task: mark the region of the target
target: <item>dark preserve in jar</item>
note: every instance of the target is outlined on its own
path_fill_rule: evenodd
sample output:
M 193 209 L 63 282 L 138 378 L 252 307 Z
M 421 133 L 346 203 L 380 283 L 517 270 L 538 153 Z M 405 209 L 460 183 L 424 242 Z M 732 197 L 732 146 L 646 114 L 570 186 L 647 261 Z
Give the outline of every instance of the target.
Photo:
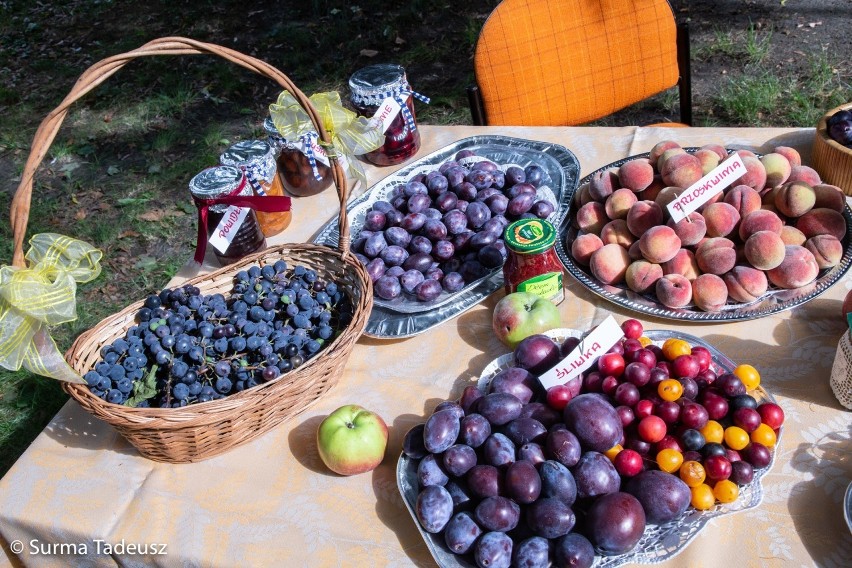
M 213 247 L 216 258 L 224 265 L 233 263 L 245 256 L 259 250 L 265 246 L 265 239 L 253 209 L 222 204 L 208 206 L 207 228 L 208 244 Z M 250 196 L 254 193 L 242 170 L 232 166 L 218 166 L 204 170 L 191 179 L 189 186 L 191 194 L 197 199 L 204 200 L 228 196 Z M 234 237 L 227 243 L 232 233 Z
M 275 150 L 277 159 L 277 170 L 279 178 L 285 190 L 293 196 L 307 196 L 316 194 L 328 188 L 332 181 L 331 172 L 329 162 L 324 150 L 316 142 L 316 137 L 302 141 L 289 141 L 283 138 L 276 128 L 271 118 L 267 118 L 264 122 L 264 127 L 269 137 L 269 142 Z M 315 159 L 316 172 L 312 166 L 304 146 L 306 142 L 310 142 Z
M 404 68 L 394 64 L 378 64 L 363 68 L 353 74 L 349 81 L 352 105 L 358 113 L 368 118 L 382 118 L 378 111 L 389 112 L 394 105 L 387 100 L 394 99 L 404 102 L 408 112 L 400 110 L 385 131 L 385 141 L 381 147 L 364 155 L 367 160 L 378 165 L 392 165 L 400 163 L 412 157 L 420 148 L 420 132 L 416 129 L 412 90 L 407 80 Z
M 535 294 L 558 304 L 564 299 L 563 280 L 563 267 L 555 251 L 556 231 L 554 226 L 547 220 L 532 218 L 517 220 L 506 227 L 504 235 L 508 256 L 503 268 L 506 294 L 521 291 Z

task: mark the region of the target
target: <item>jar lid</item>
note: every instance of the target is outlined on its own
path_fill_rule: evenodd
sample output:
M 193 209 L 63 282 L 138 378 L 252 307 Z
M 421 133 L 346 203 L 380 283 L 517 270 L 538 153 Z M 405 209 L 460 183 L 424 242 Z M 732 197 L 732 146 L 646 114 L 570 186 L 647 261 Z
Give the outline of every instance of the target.
M 531 254 L 543 252 L 553 246 L 556 240 L 556 230 L 552 223 L 546 220 L 534 218 L 521 219 L 510 224 L 505 228 L 504 240 L 507 247 L 514 252 L 524 254 Z
M 389 96 L 410 89 L 406 76 L 404 67 L 396 64 L 376 64 L 358 70 L 350 77 L 349 84 L 352 101 L 356 104 L 376 105 Z
M 263 140 L 244 140 L 233 145 L 220 155 L 220 161 L 221 165 L 234 166 L 248 165 L 265 159 L 273 153 L 273 150 L 269 143 Z
M 203 170 L 192 178 L 189 183 L 189 187 L 191 194 L 195 197 L 202 199 L 208 199 L 231 194 L 242 184 L 251 191 L 247 184 L 244 183 L 245 176 L 242 170 L 232 166 L 217 166 Z

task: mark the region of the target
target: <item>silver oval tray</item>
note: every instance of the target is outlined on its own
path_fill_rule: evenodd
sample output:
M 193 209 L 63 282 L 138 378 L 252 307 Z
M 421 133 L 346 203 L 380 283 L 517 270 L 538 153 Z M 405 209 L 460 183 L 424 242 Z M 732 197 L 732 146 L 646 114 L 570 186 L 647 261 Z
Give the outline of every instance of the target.
M 611 568 L 628 564 L 656 564 L 672 558 L 684 549 L 712 519 L 755 508 L 761 503 L 764 495 L 761 480 L 773 466 L 783 432 L 782 425 L 770 464 L 766 468 L 754 470 L 754 481 L 740 488 L 739 497 L 734 503 L 718 504 L 712 509 L 702 512 L 690 507 L 681 518 L 661 525 L 647 525 L 644 534 L 635 548 L 627 554 L 615 556 L 596 555 L 594 568 Z M 424 531 L 417 520 L 414 508 L 418 492 L 417 461 L 401 454 L 397 466 L 397 482 L 399 490 L 416 526 L 435 560 L 441 568 L 475 568 L 475 564 L 469 556 L 457 556 L 446 547 L 442 534 L 432 534 Z M 680 332 L 664 330 L 648 330 L 643 334 L 659 346 L 668 338 L 683 339 L 692 345 L 706 347 L 711 354 L 714 371 L 731 372 L 738 365 L 714 347 L 697 337 Z M 514 356 L 510 353 L 495 359 L 485 366 L 478 382 L 479 388 L 486 388 L 491 378 L 498 372 L 512 366 Z M 552 330 L 545 333 L 555 340 L 563 341 L 569 337 L 583 337 L 587 332 L 565 328 Z M 775 402 L 774 398 L 759 386 L 752 394 L 760 401 Z M 847 507 L 851 506 L 852 492 L 847 492 Z
M 482 135 L 459 140 L 411 163 L 377 183 L 365 193 L 348 204 L 347 211 L 350 215 L 351 235 L 357 235 L 362 229 L 365 215 L 373 203 L 384 198 L 394 187 L 407 182 L 414 173 L 449 160 L 460 150 L 470 150 L 483 157 L 501 164 L 515 164 L 523 166 L 535 163 L 541 166 L 546 172 L 543 196 L 555 202 L 555 212 L 550 219 L 557 227 L 561 223 L 579 179 L 579 162 L 573 153 L 562 145 L 495 135 Z M 460 314 L 469 309 L 503 285 L 502 270 L 496 269 L 484 278 L 471 283 L 455 294 L 443 294 L 435 302 L 423 303 L 410 299 L 400 299 L 390 303 L 376 297 L 364 334 L 371 337 L 392 339 L 414 336 Z M 312 242 L 334 246 L 339 242 L 336 217 L 319 230 Z
M 827 290 L 847 272 L 852 264 L 852 211 L 847 204 L 843 213 L 848 231 L 843 241 L 844 252 L 839 264 L 833 268 L 821 270 L 815 281 L 803 287 L 791 290 L 779 289 L 772 287 L 760 298 L 750 303 L 730 303 L 717 312 L 706 312 L 692 306 L 680 309 L 667 307 L 658 301 L 655 296 L 639 294 L 624 286 L 606 285 L 597 280 L 587 268 L 575 262 L 570 253 L 570 244 L 578 234 L 571 224 L 571 218 L 576 213 L 572 196 L 567 202 L 567 210 L 558 229 L 557 254 L 567 271 L 588 289 L 605 299 L 633 311 L 661 318 L 683 321 L 697 321 L 706 323 L 735 321 L 759 318 L 790 309 L 812 300 Z M 624 158 L 603 167 L 582 178 L 577 188 L 589 182 L 595 174 L 621 165 L 636 158 L 648 158 L 649 152 Z M 693 153 L 699 148 L 689 147 L 683 149 Z

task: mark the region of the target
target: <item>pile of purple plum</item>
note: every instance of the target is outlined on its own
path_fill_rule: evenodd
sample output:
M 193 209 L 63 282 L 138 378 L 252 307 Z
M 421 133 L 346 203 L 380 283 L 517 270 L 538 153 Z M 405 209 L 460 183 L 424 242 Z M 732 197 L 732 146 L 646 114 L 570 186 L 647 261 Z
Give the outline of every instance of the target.
M 554 204 L 537 196 L 537 188 L 542 184 L 545 171 L 538 165 L 500 167 L 488 159 L 472 160 L 476 156 L 471 150 L 462 150 L 435 170 L 415 175 L 404 184 L 393 188 L 384 199 L 376 201 L 366 215 L 362 229 L 353 242 L 353 250 L 366 267 L 373 282 L 375 295 L 386 301 L 394 300 L 404 293 L 422 302 L 434 301 L 445 291 L 451 293 L 460 291 L 467 284 L 483 277 L 504 264 L 507 253 L 502 237 L 505 227 L 512 221 L 527 217 L 548 218 L 554 211 Z M 474 161 L 469 169 L 461 164 Z

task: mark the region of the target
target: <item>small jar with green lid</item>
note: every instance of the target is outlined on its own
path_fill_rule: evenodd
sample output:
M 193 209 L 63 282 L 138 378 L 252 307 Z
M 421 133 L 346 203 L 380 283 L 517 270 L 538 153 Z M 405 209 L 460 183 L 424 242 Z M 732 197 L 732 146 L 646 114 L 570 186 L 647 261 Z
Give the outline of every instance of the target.
M 556 229 L 549 221 L 536 218 L 530 218 L 517 220 L 506 227 L 504 235 L 508 256 L 503 268 L 505 288 L 507 294 L 521 291 L 535 294 L 549 300 L 555 304 L 561 303 L 564 298 L 563 282 L 564 270 L 554 248 L 557 235 Z

